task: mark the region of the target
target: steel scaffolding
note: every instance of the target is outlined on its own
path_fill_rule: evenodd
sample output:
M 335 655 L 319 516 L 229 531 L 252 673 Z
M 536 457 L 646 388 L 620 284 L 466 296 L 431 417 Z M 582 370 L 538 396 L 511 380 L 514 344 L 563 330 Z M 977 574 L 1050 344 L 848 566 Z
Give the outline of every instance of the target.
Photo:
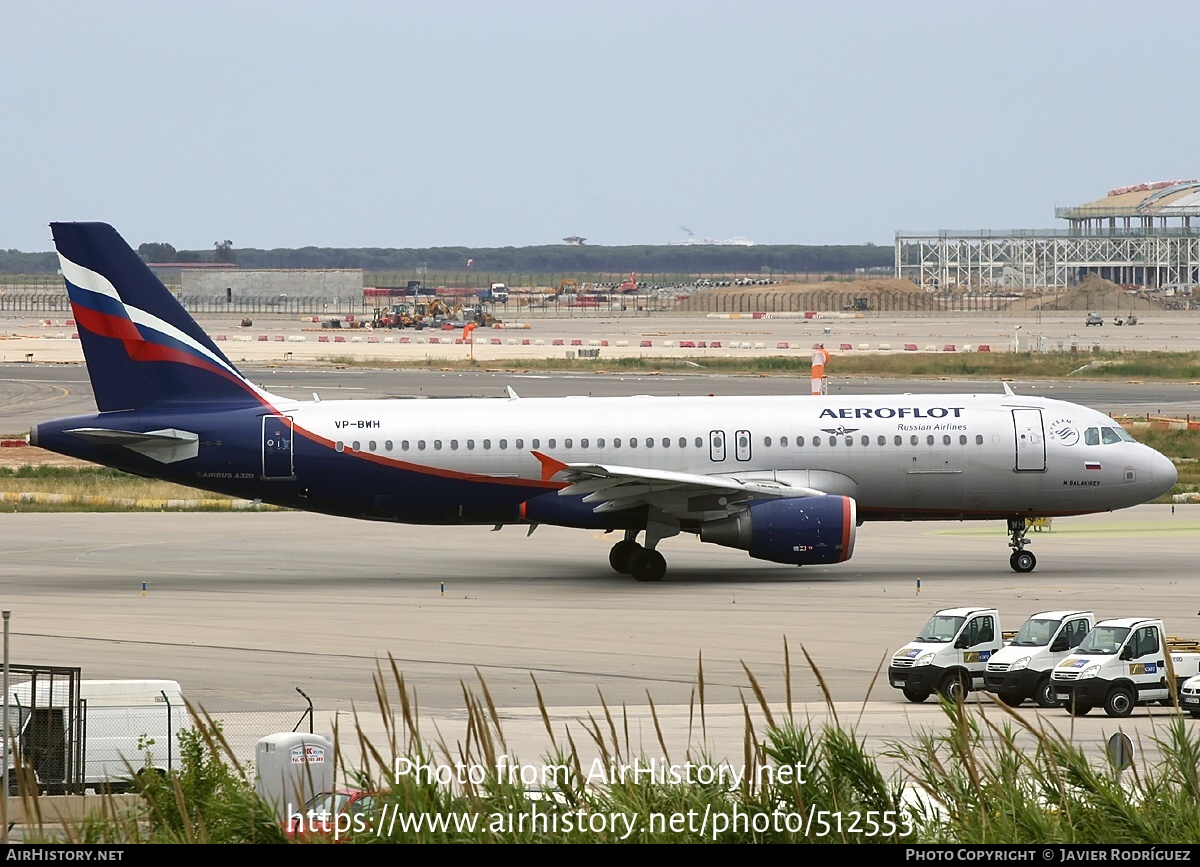
M 1200 284 L 1200 228 L 1183 227 L 1093 228 L 1088 231 L 1068 230 L 963 231 L 897 232 L 895 244 L 895 277 L 910 280 L 930 292 L 1045 289 L 1058 290 L 1074 285 L 1091 272 L 1118 284 L 1153 289 Z

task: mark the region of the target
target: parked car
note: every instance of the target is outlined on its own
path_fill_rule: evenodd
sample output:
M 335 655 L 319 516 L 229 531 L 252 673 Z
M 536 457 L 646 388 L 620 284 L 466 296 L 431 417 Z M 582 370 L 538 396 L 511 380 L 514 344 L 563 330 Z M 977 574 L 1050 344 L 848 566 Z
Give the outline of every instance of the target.
M 369 831 L 374 828 L 379 793 L 352 789 L 340 789 L 320 793 L 309 799 L 301 810 L 288 816 L 285 825 L 285 833 L 291 839 L 331 839 L 336 842 L 350 835 Z
M 1100 314 L 1093 312 L 1089 312 L 1086 317 L 1085 324 L 1087 326 L 1091 326 L 1095 325 L 1099 326 L 1103 326 L 1103 319 Z

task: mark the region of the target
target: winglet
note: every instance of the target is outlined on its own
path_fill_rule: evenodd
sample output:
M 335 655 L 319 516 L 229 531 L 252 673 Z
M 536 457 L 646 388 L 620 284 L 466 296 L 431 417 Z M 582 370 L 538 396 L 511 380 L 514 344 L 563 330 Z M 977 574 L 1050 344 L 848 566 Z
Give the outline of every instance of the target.
M 568 465 L 556 459 L 535 450 L 530 453 L 537 458 L 541 464 L 542 468 L 542 481 L 549 481 L 556 474 L 562 470 L 567 468 Z
M 510 399 L 519 399 L 519 396 L 511 386 L 506 386 L 507 392 Z
M 1001 383 L 1006 395 L 1011 396 L 1015 396 L 1015 394 L 1007 382 L 1003 381 Z

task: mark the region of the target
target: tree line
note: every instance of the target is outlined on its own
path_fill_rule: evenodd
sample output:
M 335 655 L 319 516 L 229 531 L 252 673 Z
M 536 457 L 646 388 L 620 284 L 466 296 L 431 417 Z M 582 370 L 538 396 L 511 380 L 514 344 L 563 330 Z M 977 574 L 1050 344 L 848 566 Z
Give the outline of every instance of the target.
M 731 274 L 852 273 L 859 268 L 887 268 L 895 262 L 892 248 L 870 244 L 814 246 L 796 245 L 726 246 L 714 245 L 574 246 L 564 244 L 526 247 L 477 248 L 459 247 L 408 248 L 333 248 L 315 247 L 264 249 L 234 247 L 227 239 L 206 250 L 179 250 L 167 243 L 146 243 L 137 248 L 140 256 L 149 263 L 229 263 L 245 269 L 327 269 L 358 268 L 368 272 L 463 271 L 478 273 L 557 273 Z M 9 250 L 0 252 L 0 274 L 54 274 L 59 266 L 54 252 L 31 253 Z

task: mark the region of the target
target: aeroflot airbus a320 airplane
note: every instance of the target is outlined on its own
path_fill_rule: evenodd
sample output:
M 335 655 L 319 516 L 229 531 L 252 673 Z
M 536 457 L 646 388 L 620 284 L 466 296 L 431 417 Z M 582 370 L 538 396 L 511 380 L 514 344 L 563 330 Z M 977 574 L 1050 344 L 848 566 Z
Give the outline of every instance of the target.
M 99 412 L 37 424 L 31 431 L 31 444 L 122 470 L 297 509 L 374 520 L 431 524 L 541 524 L 625 532 L 610 552 L 611 567 L 640 581 L 659 581 L 667 569 L 657 543 L 682 531 L 698 534 L 702 541 L 746 550 L 754 558 L 794 565 L 838 563 L 851 558 L 858 524 L 870 520 L 1004 520 L 1009 526 L 1012 570 L 1029 573 L 1036 564 L 1025 533 L 1029 519 L 1109 511 L 1149 501 L 1171 489 L 1177 474 L 1170 460 L 1134 440 L 1106 415 L 1069 402 L 1004 394 L 754 397 L 519 398 L 495 399 L 298 401 L 271 395 L 247 381 L 110 225 L 96 223 L 55 223 L 52 228 Z

